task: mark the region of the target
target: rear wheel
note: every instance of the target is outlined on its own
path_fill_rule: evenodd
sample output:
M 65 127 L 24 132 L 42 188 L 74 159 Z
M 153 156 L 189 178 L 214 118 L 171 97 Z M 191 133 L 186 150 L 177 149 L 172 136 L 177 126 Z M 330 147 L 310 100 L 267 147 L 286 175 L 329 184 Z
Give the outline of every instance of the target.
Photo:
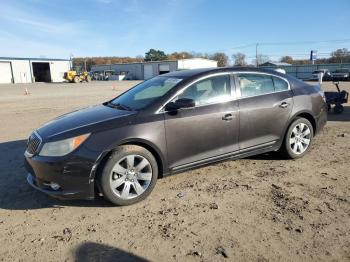
M 115 205 L 129 205 L 140 201 L 146 198 L 152 191 L 156 183 L 158 175 L 158 168 L 156 160 L 153 155 L 149 151 L 142 147 L 133 145 L 128 145 L 124 146 L 121 146 L 112 154 L 103 171 L 101 178 L 101 185 L 104 197 Z
M 300 158 L 304 156 L 310 148 L 314 133 L 312 125 L 307 119 L 303 118 L 297 118 L 289 127 L 287 132 L 282 146 L 282 150 L 285 155 L 290 158 Z

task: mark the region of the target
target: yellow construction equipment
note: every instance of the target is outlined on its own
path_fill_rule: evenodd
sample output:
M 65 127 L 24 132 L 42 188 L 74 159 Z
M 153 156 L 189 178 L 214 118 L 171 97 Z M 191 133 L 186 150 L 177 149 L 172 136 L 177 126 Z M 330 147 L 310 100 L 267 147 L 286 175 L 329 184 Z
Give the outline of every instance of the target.
M 87 71 L 84 71 L 80 73 L 77 73 L 77 71 L 71 70 L 67 72 L 66 72 L 64 76 L 64 78 L 68 81 L 72 83 L 89 82 L 91 81 L 91 77 Z

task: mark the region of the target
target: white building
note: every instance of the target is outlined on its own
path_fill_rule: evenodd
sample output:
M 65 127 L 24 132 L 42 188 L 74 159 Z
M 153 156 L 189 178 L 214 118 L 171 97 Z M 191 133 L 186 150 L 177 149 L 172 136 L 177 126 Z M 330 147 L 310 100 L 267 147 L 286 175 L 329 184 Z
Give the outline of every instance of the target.
M 20 58 L 4 57 L 0 57 L 0 83 L 21 83 L 44 82 L 64 82 L 64 73 L 70 70 L 70 60 L 60 59 L 31 58 Z
M 142 80 L 151 78 L 158 75 L 168 73 L 173 71 L 182 70 L 194 69 L 201 68 L 208 68 L 217 67 L 217 61 L 201 58 L 191 58 L 189 59 L 174 60 L 158 61 L 145 62 L 131 63 L 126 63 L 103 65 L 98 65 L 92 66 L 91 71 L 94 75 L 109 75 L 113 80 L 113 75 L 125 75 L 125 79 L 132 80 Z

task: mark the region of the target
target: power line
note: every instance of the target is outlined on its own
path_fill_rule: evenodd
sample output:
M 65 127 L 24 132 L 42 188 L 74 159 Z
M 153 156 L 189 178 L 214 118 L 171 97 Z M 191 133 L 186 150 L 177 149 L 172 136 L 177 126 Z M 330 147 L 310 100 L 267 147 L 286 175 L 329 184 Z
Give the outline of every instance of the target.
M 296 45 L 317 44 L 333 44 L 337 43 L 340 44 L 345 43 L 349 43 L 350 41 L 350 37 L 345 39 L 321 40 L 313 41 L 314 40 L 306 41 L 296 41 L 276 42 L 265 42 L 251 43 L 239 46 L 237 46 L 230 48 L 218 50 L 210 52 L 208 53 L 223 52 L 231 52 L 235 50 L 239 51 L 240 49 L 244 49 L 248 48 L 253 47 L 256 49 L 257 46 L 261 47 L 262 46 L 286 46 L 290 45 L 291 46 Z M 255 58 L 256 57 L 258 53 L 255 49 Z M 289 54 L 281 54 L 281 56 L 284 56 Z M 318 53 L 319 56 L 322 53 Z M 309 53 L 305 55 L 309 56 Z M 288 55 L 292 55 L 294 54 L 290 54 Z
M 340 39 L 336 40 L 332 40 L 314 41 L 303 41 L 285 42 L 271 42 L 259 43 L 259 45 L 296 45 L 313 44 L 330 43 L 343 43 L 350 42 L 350 39 Z

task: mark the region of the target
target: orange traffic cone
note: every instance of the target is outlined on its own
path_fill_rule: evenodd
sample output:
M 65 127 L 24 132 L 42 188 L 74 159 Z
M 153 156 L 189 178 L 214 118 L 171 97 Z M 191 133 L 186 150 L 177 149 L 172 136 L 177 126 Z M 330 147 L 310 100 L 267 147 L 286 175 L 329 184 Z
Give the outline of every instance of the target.
M 25 90 L 24 95 L 30 95 L 31 94 L 26 86 Z

